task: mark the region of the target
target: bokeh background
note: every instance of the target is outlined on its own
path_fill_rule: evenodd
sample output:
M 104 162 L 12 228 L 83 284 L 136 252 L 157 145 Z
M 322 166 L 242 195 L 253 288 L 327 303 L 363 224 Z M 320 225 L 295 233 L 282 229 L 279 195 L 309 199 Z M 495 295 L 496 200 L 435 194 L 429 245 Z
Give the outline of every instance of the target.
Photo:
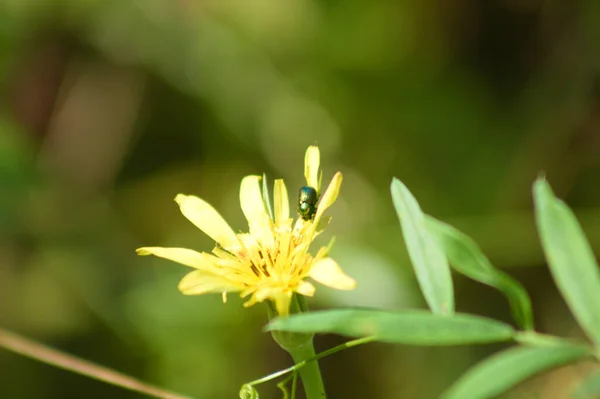
M 546 269 L 532 219 L 531 183 L 542 170 L 557 193 L 574 208 L 596 251 L 600 245 L 600 2 L 547 0 L 367 0 L 2 0 L 0 10 L 0 326 L 165 387 L 200 398 L 236 398 L 241 384 L 290 365 L 291 361 L 261 329 L 267 318 L 263 305 L 244 310 L 234 294 L 224 306 L 219 296 L 184 297 L 175 288 L 186 267 L 158 259 L 137 257 L 133 249 L 143 245 L 184 246 L 207 251 L 213 243 L 181 216 L 173 199 L 177 193 L 197 194 L 216 206 L 236 230 L 246 228 L 237 198 L 242 176 L 266 172 L 271 179 L 284 177 L 291 188 L 302 186 L 304 151 L 308 145 L 320 145 L 325 181 L 340 169 L 345 177 L 341 198 L 331 212 L 334 218 L 328 232 L 337 238 L 333 255 L 358 282 L 356 291 L 341 293 L 320 286 L 310 307 L 372 306 L 391 309 L 425 307 L 404 248 L 388 189 L 392 176 L 400 177 L 417 197 L 425 211 L 458 227 L 476 240 L 494 263 L 522 281 L 532 295 L 537 327 L 542 332 L 582 338 Z M 468 368 L 504 345 L 428 348 L 371 344 L 328 357 L 321 362 L 330 398 L 435 398 Z M 143 397 L 0 350 L 0 398 L 139 398 Z M 492 289 L 455 276 L 457 309 L 511 322 L 506 300 Z M 586 364 L 563 368 L 528 382 L 504 396 L 508 398 L 563 398 L 589 370 Z M 338 336 L 318 336 L 315 345 L 322 350 L 344 341 Z M 272 383 L 260 386 L 261 397 L 274 398 L 281 395 Z

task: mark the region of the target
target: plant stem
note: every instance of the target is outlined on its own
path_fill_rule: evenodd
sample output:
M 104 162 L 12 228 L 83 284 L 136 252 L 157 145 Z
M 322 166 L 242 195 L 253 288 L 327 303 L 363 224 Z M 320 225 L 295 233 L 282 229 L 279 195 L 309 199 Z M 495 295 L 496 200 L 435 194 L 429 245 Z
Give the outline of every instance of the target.
M 538 333 L 534 331 L 525 331 L 523 332 L 517 332 L 515 335 L 514 340 L 518 343 L 522 345 L 545 346 L 561 346 L 568 345 L 572 346 L 589 347 L 589 346 L 581 342 L 574 340 L 546 334 Z
M 24 356 L 37 360 L 44 363 L 76 373 L 126 389 L 153 397 L 167 399 L 190 399 L 190 397 L 177 394 L 143 382 L 127 375 L 82 359 L 28 339 L 16 333 L 0 328 L 0 347 L 18 354 Z
M 298 365 L 304 362 L 304 366 L 299 369 L 300 376 L 303 383 L 306 396 L 307 399 L 325 399 L 326 397 L 325 391 L 318 363 L 318 361 L 314 358 L 316 355 L 312 340 L 311 338 L 307 343 L 292 350 L 289 351 L 297 366 Z
M 312 358 L 296 364 L 295 365 L 260 378 L 251 382 L 247 383 L 247 385 L 253 386 L 261 384 L 282 376 L 288 373 L 292 373 L 301 369 L 307 364 L 322 358 L 346 349 L 372 342 L 376 341 L 375 337 L 371 336 L 348 341 L 337 346 L 321 352 Z

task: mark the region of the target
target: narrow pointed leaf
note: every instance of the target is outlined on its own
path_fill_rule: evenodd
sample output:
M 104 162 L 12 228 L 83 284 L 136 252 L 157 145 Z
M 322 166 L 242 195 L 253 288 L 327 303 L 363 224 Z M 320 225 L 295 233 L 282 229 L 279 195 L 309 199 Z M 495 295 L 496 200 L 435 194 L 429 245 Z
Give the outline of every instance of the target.
M 265 208 L 272 221 L 274 221 L 274 217 L 271 205 L 271 203 L 268 189 L 267 178 L 266 174 L 263 174 L 262 181 L 262 197 Z
M 426 223 L 429 230 L 442 246 L 451 265 L 458 272 L 478 282 L 494 287 L 503 293 L 508 299 L 514 317 L 518 325 L 525 330 L 533 330 L 533 318 L 531 301 L 524 287 L 517 281 L 507 274 L 495 268 L 472 239 L 453 227 L 431 217 L 426 217 Z
M 543 248 L 553 277 L 561 293 L 577 321 L 586 333 L 596 344 L 600 344 L 600 271 L 588 241 L 573 213 L 565 203 L 555 197 L 549 185 L 545 179 L 541 178 L 534 183 L 534 194 L 536 221 Z
M 571 345 L 564 346 L 526 347 L 518 347 L 509 349 L 492 356 L 475 366 L 464 375 L 442 395 L 441 399 L 492 399 L 530 377 L 543 371 L 583 359 L 591 354 L 586 347 Z
M 434 314 L 428 311 L 420 310 L 390 311 L 359 309 L 341 309 L 306 313 L 275 319 L 267 326 L 267 330 L 279 330 L 310 333 L 333 333 L 353 337 L 364 337 L 373 336 L 377 341 L 417 345 L 452 345 L 482 343 L 505 341 L 512 339 L 515 331 L 509 325 L 490 319 L 464 314 L 457 314 L 451 317 Z
M 443 250 L 438 242 L 430 233 L 426 227 L 424 215 L 414 197 L 401 181 L 394 178 L 391 184 L 392 199 L 397 212 L 410 258 L 418 281 L 426 301 L 433 312 L 437 314 L 452 314 L 454 310 L 454 297 L 452 279 L 449 265 Z

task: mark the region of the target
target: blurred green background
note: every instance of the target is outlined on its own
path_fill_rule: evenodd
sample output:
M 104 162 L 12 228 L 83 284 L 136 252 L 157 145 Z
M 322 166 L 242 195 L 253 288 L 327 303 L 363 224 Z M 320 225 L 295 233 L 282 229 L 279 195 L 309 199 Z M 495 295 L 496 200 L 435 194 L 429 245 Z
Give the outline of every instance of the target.
M 425 306 L 411 270 L 389 194 L 390 179 L 397 175 L 412 190 L 426 212 L 451 223 L 476 239 L 496 266 L 503 268 L 523 282 L 532 295 L 537 327 L 542 332 L 582 338 L 548 274 L 532 220 L 531 182 L 543 170 L 557 194 L 573 206 L 596 251 L 600 248 L 600 9 L 599 1 L 517 0 L 468 1 L 464 0 L 2 0 L 0 8 L 0 325 L 77 355 L 196 398 L 236 398 L 241 384 L 290 365 L 291 361 L 261 329 L 267 319 L 263 304 L 245 310 L 234 294 L 225 306 L 219 296 L 185 297 L 175 288 L 186 267 L 158 259 L 137 257 L 133 249 L 142 245 L 181 246 L 208 251 L 213 243 L 181 216 L 173 199 L 179 192 L 198 195 L 215 205 L 235 229 L 246 229 L 237 199 L 242 176 L 265 172 L 272 178 L 285 178 L 292 192 L 302 185 L 304 152 L 309 144 L 320 145 L 325 183 L 338 169 L 345 174 L 341 198 L 331 212 L 334 218 L 326 236 L 337 236 L 333 255 L 359 283 L 354 292 L 338 292 L 319 286 L 310 307 L 372 306 L 393 309 Z M 372 344 L 325 358 L 321 364 L 330 398 L 435 398 L 471 365 L 504 346 L 425 348 Z M 0 398 L 139 398 L 143 397 L 0 350 Z M 589 370 L 586 364 L 558 370 L 533 380 L 508 393 L 505 398 L 563 398 Z M 511 321 L 506 301 L 493 290 L 456 276 L 457 310 Z M 339 336 L 318 336 L 317 351 L 344 341 Z M 259 387 L 263 398 L 280 397 L 273 383 Z

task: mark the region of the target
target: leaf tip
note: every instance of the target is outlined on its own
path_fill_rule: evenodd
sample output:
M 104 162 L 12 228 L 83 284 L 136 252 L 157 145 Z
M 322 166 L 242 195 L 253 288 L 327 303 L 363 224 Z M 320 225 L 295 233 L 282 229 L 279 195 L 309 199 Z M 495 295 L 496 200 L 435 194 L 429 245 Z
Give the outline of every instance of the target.
M 276 318 L 271 320 L 270 319 L 269 323 L 264 326 L 263 329 L 264 332 L 269 332 L 275 330 L 277 330 L 280 323 L 280 318 Z
M 537 202 L 553 198 L 555 197 L 553 192 L 549 184 L 544 175 L 540 175 L 535 181 L 533 187 L 533 192 L 534 200 Z
M 391 182 L 390 185 L 390 189 L 392 192 L 392 194 L 399 184 L 401 184 L 400 180 L 398 178 L 394 177 L 393 177 Z
M 398 203 L 402 201 L 402 196 L 405 194 L 412 195 L 406 186 L 402 182 L 399 178 L 394 177 L 391 182 L 390 189 L 393 203 L 398 208 Z

